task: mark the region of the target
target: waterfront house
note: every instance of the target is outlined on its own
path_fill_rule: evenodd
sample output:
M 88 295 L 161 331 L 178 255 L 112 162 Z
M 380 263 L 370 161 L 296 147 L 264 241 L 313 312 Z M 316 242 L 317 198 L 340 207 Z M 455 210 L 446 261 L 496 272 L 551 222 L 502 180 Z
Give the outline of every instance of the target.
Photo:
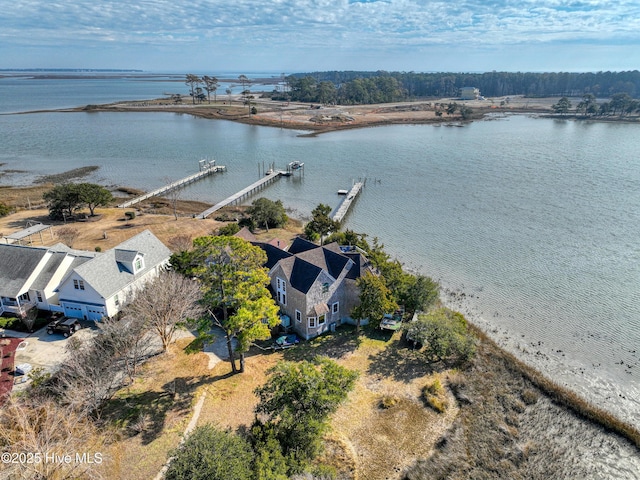
M 465 100 L 476 100 L 480 96 L 480 92 L 478 88 L 472 87 L 462 87 L 461 90 L 460 99 Z
M 337 243 L 321 246 L 297 237 L 286 252 L 272 245 L 255 243 L 267 252 L 268 261 L 266 265 L 270 270 L 269 275 L 273 292 L 282 314 L 289 317 L 291 329 L 305 339 L 310 339 L 342 323 L 350 320 L 350 313 L 359 302 L 359 291 L 355 281 L 369 268 L 369 263 L 362 253 L 350 247 L 340 247 Z
M 90 320 L 95 320 L 116 315 L 127 301 L 133 298 L 135 291 L 148 281 L 156 277 L 168 263 L 171 252 L 163 243 L 148 230 L 146 230 L 115 247 L 72 269 L 58 287 L 59 303 L 66 316 Z

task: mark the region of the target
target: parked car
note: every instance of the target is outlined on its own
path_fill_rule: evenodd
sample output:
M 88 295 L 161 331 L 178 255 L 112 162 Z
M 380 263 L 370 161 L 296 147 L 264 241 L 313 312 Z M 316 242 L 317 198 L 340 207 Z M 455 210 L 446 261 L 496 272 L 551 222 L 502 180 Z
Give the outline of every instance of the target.
M 68 337 L 72 335 L 78 330 L 82 328 L 80 323 L 78 319 L 72 318 L 63 318 L 50 323 L 47 327 L 47 332 L 50 336 L 54 333 L 62 333 L 63 337 Z
M 288 335 L 284 335 L 277 338 L 271 347 L 275 350 L 289 348 L 294 346 L 300 342 L 296 334 L 289 334 Z

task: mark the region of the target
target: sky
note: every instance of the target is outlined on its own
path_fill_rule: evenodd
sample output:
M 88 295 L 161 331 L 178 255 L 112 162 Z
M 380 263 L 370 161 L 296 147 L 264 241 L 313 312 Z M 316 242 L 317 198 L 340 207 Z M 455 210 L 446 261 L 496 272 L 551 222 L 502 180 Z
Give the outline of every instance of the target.
M 181 73 L 256 72 L 288 73 L 333 70 L 443 71 L 464 72 L 505 71 L 619 71 L 640 69 L 640 0 L 224 0 L 14 0 L 4 3 L 0 13 L 0 68 L 109 68 Z

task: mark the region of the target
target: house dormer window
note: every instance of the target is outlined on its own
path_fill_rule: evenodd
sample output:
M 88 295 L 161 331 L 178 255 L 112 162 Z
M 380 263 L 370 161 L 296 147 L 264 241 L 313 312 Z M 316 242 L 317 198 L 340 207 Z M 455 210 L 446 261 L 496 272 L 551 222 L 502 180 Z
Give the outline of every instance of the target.
M 329 284 L 330 283 L 326 282 L 322 284 L 322 291 L 323 293 L 327 293 L 329 290 Z
M 83 280 L 73 279 L 74 289 L 79 290 L 85 290 L 84 280 L 83 282 Z
M 282 279 L 278 277 L 276 277 L 276 290 L 278 304 L 279 303 L 283 305 L 286 305 L 286 282 Z
M 142 257 L 137 257 L 135 261 L 134 268 L 134 272 L 137 272 L 143 269 L 143 261 Z

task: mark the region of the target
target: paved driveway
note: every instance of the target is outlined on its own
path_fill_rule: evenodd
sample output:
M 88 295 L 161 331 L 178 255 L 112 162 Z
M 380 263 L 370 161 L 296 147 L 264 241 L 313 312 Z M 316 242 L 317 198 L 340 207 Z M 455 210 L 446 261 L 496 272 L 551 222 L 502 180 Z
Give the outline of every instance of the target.
M 34 368 L 42 367 L 46 372 L 54 372 L 67 356 L 66 346 L 70 338 L 85 339 L 95 334 L 95 330 L 91 328 L 84 328 L 76 332 L 72 337 L 66 338 L 61 333 L 47 334 L 46 326 L 25 337 L 25 333 L 20 334 L 16 331 L 16 336 L 19 335 L 25 338 L 23 342 L 19 346 L 15 353 L 15 365 L 27 363 Z

